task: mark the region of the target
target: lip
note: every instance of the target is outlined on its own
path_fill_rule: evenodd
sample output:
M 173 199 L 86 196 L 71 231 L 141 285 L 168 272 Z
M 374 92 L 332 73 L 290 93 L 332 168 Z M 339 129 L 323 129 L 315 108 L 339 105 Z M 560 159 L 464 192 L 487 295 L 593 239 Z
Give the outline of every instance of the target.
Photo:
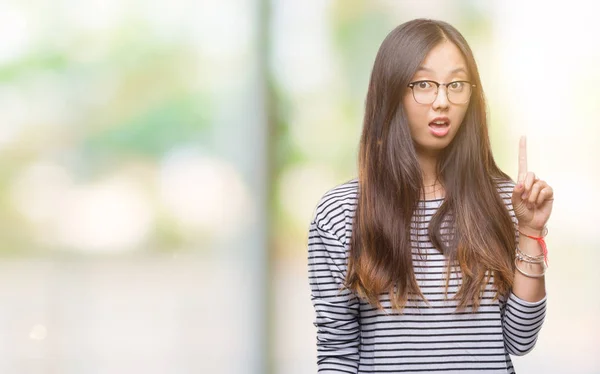
M 449 132 L 450 127 L 451 125 L 450 121 L 448 117 L 435 117 L 434 119 L 430 121 L 428 126 L 430 131 L 434 136 L 441 137 L 446 136 Z M 436 121 L 443 121 L 448 123 L 449 124 L 445 127 L 441 128 L 436 128 L 429 125 L 434 122 Z
M 431 127 L 429 127 L 430 132 L 435 136 L 440 137 L 446 136 L 449 132 L 450 126 L 446 126 L 448 127 L 438 129 Z
M 444 116 L 439 116 L 441 117 L 436 117 L 429 122 L 429 124 L 436 121 L 443 121 L 448 123 L 449 126 L 450 124 L 450 119 L 448 117 Z

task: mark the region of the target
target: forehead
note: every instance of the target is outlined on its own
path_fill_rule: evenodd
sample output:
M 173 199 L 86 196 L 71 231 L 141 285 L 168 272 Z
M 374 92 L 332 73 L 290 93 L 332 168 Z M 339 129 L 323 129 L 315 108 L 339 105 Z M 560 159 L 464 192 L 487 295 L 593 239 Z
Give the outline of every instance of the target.
M 468 75 L 466 60 L 457 46 L 453 43 L 446 41 L 433 48 L 427 55 L 423 62 L 416 73 L 430 73 L 440 76 L 444 76 L 461 74 Z

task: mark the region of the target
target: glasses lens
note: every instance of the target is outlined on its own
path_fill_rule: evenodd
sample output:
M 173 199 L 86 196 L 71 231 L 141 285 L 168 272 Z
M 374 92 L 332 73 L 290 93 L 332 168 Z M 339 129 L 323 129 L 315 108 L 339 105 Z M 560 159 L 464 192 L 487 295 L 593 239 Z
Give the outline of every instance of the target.
M 434 83 L 426 81 L 422 81 L 413 85 L 413 94 L 415 101 L 421 104 L 430 104 L 434 102 L 437 94 L 437 87 Z
M 471 85 L 467 82 L 451 82 L 447 87 L 447 93 L 449 101 L 455 104 L 463 104 L 469 101 L 471 93 Z

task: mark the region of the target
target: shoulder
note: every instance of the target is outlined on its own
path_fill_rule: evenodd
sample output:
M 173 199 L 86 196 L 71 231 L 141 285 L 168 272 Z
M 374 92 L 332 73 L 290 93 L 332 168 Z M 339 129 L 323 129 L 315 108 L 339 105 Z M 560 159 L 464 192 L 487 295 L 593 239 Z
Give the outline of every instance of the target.
M 357 205 L 358 191 L 358 179 L 355 178 L 334 187 L 325 192 L 315 207 L 311 223 L 328 232 L 336 236 L 342 243 L 349 239 L 348 231 L 350 231 Z
M 512 196 L 516 183 L 512 179 L 503 177 L 492 177 L 492 180 L 495 182 L 497 190 L 507 209 L 512 220 L 516 222 L 516 219 L 514 213 L 514 209 L 512 203 Z
M 516 184 L 512 179 L 503 177 L 491 177 L 495 184 L 498 192 L 503 199 L 510 199 L 513 191 Z

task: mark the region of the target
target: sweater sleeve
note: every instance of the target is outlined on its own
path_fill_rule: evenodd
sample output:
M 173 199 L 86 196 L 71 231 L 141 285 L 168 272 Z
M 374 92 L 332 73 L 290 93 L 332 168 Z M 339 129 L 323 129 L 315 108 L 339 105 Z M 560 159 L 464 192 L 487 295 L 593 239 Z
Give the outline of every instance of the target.
M 521 356 L 531 351 L 534 347 L 545 318 L 546 308 L 546 295 L 542 300 L 535 302 L 529 302 L 521 299 L 511 292 L 504 306 L 504 311 L 502 319 L 503 335 L 506 348 L 508 353 L 512 355 Z
M 356 295 L 347 289 L 342 289 L 347 267 L 347 259 L 345 246 L 334 235 L 319 227 L 317 223 L 313 221 L 310 226 L 308 241 L 308 271 L 312 302 L 316 315 L 313 323 L 317 329 L 317 364 L 319 373 L 357 373 L 359 365 L 359 352 L 360 330 L 358 317 L 360 304 Z

